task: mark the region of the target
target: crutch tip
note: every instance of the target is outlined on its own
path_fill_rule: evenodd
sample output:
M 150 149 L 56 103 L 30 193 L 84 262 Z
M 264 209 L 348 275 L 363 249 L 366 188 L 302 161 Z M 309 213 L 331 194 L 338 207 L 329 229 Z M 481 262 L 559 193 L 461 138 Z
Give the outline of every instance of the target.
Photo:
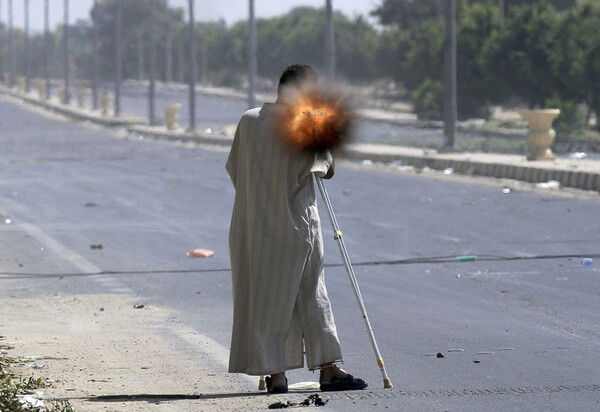
M 393 385 L 390 379 L 389 378 L 385 378 L 384 381 L 384 388 L 393 388 Z
M 258 390 L 263 391 L 267 389 L 266 387 L 266 383 L 264 379 L 260 379 L 259 381 Z

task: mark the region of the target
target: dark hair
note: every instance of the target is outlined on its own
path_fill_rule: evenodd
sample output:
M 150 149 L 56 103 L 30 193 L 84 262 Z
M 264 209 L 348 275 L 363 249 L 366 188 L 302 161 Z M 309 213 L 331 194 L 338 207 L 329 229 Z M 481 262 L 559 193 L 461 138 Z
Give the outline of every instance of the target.
M 293 86 L 300 89 L 302 85 L 307 82 L 316 82 L 318 78 L 317 74 L 310 66 L 303 64 L 294 64 L 287 67 L 283 72 L 279 80 L 277 91 L 278 96 L 281 96 L 282 88 L 286 86 Z

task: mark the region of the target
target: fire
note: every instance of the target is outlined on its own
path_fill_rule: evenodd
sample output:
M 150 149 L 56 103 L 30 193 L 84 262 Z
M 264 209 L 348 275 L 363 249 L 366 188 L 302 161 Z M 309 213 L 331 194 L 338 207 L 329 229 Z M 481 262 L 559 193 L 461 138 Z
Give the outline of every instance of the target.
M 306 92 L 298 95 L 293 104 L 289 105 L 279 120 L 279 126 L 287 143 L 301 150 L 316 151 L 322 151 L 336 147 L 349 135 L 352 116 L 351 112 L 343 103 L 340 97 L 335 95 L 327 95 L 316 92 Z

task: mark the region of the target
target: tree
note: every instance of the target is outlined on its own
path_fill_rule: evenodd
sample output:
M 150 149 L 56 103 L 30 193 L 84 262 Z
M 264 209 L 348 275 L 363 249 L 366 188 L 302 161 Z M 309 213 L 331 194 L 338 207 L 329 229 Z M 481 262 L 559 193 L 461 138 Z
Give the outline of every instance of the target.
M 513 95 L 521 97 L 532 107 L 541 107 L 555 92 L 557 84 L 557 75 L 552 68 L 551 50 L 556 34 L 556 29 L 559 19 L 559 15 L 553 7 L 544 1 L 538 4 L 526 5 L 512 8 L 510 14 L 504 23 L 504 29 L 495 33 L 486 50 L 486 65 L 485 70 L 493 76 L 501 87 L 506 87 L 506 91 Z

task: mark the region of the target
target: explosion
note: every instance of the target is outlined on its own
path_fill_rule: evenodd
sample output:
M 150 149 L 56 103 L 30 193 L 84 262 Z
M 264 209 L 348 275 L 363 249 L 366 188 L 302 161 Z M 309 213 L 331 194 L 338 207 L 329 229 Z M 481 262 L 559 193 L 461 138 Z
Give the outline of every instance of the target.
M 322 151 L 336 147 L 349 135 L 351 127 L 352 113 L 342 101 L 339 95 L 327 95 L 314 91 L 300 93 L 292 104 L 288 105 L 279 120 L 279 127 L 286 142 L 290 145 L 301 150 L 314 151 Z

